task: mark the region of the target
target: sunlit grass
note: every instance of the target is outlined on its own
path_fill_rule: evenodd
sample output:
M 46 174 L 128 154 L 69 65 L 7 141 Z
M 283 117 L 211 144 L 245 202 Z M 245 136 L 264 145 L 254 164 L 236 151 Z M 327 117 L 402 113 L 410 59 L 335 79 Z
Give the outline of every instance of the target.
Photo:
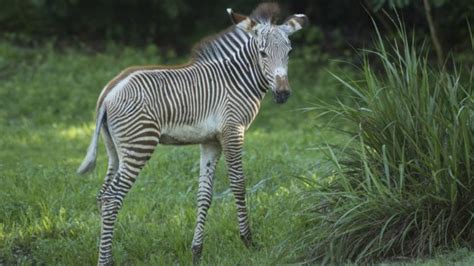
M 8 154 L 2 153 L 3 162 L 9 167 L 1 167 L 1 175 L 6 177 L 2 183 L 1 228 L 0 258 L 6 263 L 21 262 L 63 263 L 68 264 L 95 264 L 100 221 L 95 203 L 95 196 L 105 172 L 106 161 L 104 149 L 100 149 L 97 168 L 91 176 L 77 177 L 74 172 L 89 142 L 91 129 L 89 125 L 67 126 L 41 127 L 35 129 L 38 140 L 30 140 L 24 136 L 32 133 L 30 129 L 3 129 L 4 133 L 16 133 L 0 142 L 2 146 L 15 146 L 9 143 L 17 137 L 22 138 L 31 149 L 10 149 Z M 271 264 L 278 256 L 275 249 L 293 228 L 288 225 L 295 207 L 293 198 L 302 189 L 297 177 L 305 174 L 308 169 L 317 169 L 313 160 L 322 154 L 306 148 L 314 143 L 304 141 L 307 130 L 294 131 L 284 128 L 272 133 L 260 130 L 257 123 L 254 130 L 250 130 L 245 148 L 245 168 L 248 179 L 248 200 L 255 237 L 263 249 L 256 251 L 247 251 L 239 239 L 234 200 L 228 186 L 224 162 L 219 163 L 215 185 L 215 197 L 209 216 L 203 262 L 211 264 Z M 199 150 L 197 146 L 182 147 L 160 146 L 142 173 L 126 199 L 124 207 L 119 216 L 114 247 L 117 262 L 133 264 L 140 263 L 188 264 L 191 260 L 190 246 L 195 223 L 197 180 L 199 169 Z
M 63 138 L 68 141 L 72 141 L 76 139 L 83 138 L 90 136 L 91 132 L 93 132 L 93 128 L 95 127 L 95 123 L 88 123 L 90 124 L 85 124 L 81 126 L 72 126 L 62 129 L 59 130 L 59 136 Z

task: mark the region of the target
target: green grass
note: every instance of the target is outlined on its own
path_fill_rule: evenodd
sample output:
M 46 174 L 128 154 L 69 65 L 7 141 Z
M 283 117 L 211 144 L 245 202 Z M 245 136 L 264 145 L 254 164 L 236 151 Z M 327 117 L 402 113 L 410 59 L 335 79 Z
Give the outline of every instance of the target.
M 95 262 L 100 219 L 95 204 L 95 195 L 101 183 L 106 164 L 105 151 L 101 151 L 97 169 L 92 175 L 85 177 L 75 176 L 75 170 L 82 157 L 91 130 L 89 126 L 61 126 L 33 128 L 23 127 L 2 130 L 3 136 L 0 145 L 4 151 L 0 159 L 2 163 L 1 220 L 0 235 L 1 241 L 0 256 L 4 262 L 11 263 L 21 261 L 44 263 L 78 264 Z M 311 128 L 297 130 L 283 129 L 273 133 L 255 128 L 248 135 L 245 150 L 245 167 L 248 179 L 248 200 L 253 228 L 256 240 L 263 248 L 258 251 L 247 251 L 238 236 L 234 203 L 228 184 L 223 163 L 219 165 L 215 187 L 216 196 L 209 214 L 203 262 L 209 263 L 242 264 L 268 264 L 275 258 L 274 249 L 286 236 L 287 232 L 298 228 L 291 228 L 295 207 L 293 198 L 301 189 L 297 177 L 318 170 L 320 153 L 306 148 L 333 137 L 324 135 L 316 139 L 305 131 Z M 127 198 L 120 214 L 114 246 L 114 254 L 118 263 L 151 263 L 155 262 L 188 264 L 191 260 L 190 245 L 193 233 L 195 218 L 195 195 L 197 187 L 199 148 L 192 147 L 159 147 L 154 157 L 144 170 Z
M 74 174 L 85 153 L 93 130 L 95 102 L 104 84 L 122 69 L 130 65 L 177 62 L 183 60 L 159 56 L 156 48 L 137 49 L 111 45 L 104 52 L 94 53 L 85 48 L 65 49 L 58 51 L 49 46 L 32 49 L 16 47 L 0 41 L 0 264 L 49 264 L 72 265 L 95 264 L 97 260 L 100 219 L 96 206 L 95 198 L 106 170 L 106 153 L 101 143 L 96 170 L 85 178 Z M 239 238 L 234 200 L 229 190 L 223 160 L 218 167 L 215 184 L 215 196 L 208 218 L 203 257 L 203 265 L 273 265 L 277 262 L 284 262 L 299 255 L 291 241 L 292 236 L 308 235 L 301 216 L 296 215 L 305 205 L 298 200 L 311 187 L 301 179 L 317 180 L 329 171 L 325 151 L 316 147 L 325 143 L 347 143 L 347 138 L 343 134 L 322 130 L 314 120 L 315 113 L 298 110 L 321 100 L 332 103 L 338 97 L 344 100 L 343 86 L 326 71 L 343 72 L 350 76 L 355 76 L 354 72 L 330 63 L 323 68 L 302 59 L 295 58 L 290 61 L 290 82 L 294 93 L 286 105 L 274 105 L 270 94 L 266 99 L 256 120 L 247 133 L 244 158 L 244 168 L 247 178 L 248 201 L 253 232 L 260 249 L 247 250 Z M 148 265 L 191 264 L 191 244 L 195 220 L 199 154 L 199 146 L 178 147 L 159 146 L 126 199 L 117 223 L 113 251 L 117 264 Z M 468 265 L 473 263 L 473 252 L 461 249 L 450 255 L 440 255 L 432 260 L 413 262 L 437 265 L 459 261 Z
M 0 47 L 0 97 L 2 101 L 0 115 L 0 253 L 0 264 L 95 264 L 97 259 L 100 221 L 95 202 L 95 196 L 101 184 L 106 168 L 106 153 L 101 143 L 96 170 L 85 178 L 74 174 L 84 155 L 93 130 L 95 102 L 104 84 L 123 68 L 130 65 L 155 63 L 168 60 L 157 57 L 157 51 L 152 48 L 144 50 L 110 46 L 104 53 L 90 53 L 69 49 L 58 52 L 49 47 L 32 50 L 3 43 Z M 246 136 L 244 167 L 247 177 L 248 199 L 252 228 L 256 242 L 262 247 L 258 250 L 247 250 L 239 239 L 236 214 L 233 197 L 229 190 L 224 163 L 220 161 L 215 182 L 215 198 L 208 217 L 203 257 L 203 264 L 246 265 L 269 265 L 279 260 L 279 247 L 288 235 L 297 231 L 294 213 L 298 208 L 294 197 L 306 187 L 298 178 L 302 176 L 318 177 L 323 161 L 322 152 L 311 148 L 325 141 L 336 141 L 340 136 L 319 131 L 311 121 L 312 114 L 296 110 L 309 104 L 317 95 L 334 95 L 339 89 L 336 82 L 325 73 L 311 75 L 319 81 L 310 83 L 301 62 L 295 59 L 290 67 L 294 94 L 287 105 L 276 105 L 269 94 L 258 117 Z M 159 146 L 126 199 L 117 223 L 113 251 L 117 264 L 189 264 L 191 260 L 191 243 L 195 221 L 197 184 L 199 169 L 199 146 L 171 147 Z

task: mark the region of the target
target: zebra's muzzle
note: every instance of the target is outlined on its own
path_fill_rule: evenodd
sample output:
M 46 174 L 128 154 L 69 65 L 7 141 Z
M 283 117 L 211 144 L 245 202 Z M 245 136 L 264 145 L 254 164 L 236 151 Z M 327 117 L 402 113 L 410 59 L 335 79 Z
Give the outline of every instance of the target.
M 291 91 L 289 90 L 283 90 L 281 91 L 275 91 L 273 92 L 274 98 L 276 103 L 281 104 L 285 103 L 288 99 L 291 94 Z
M 285 103 L 288 99 L 291 93 L 287 76 L 286 75 L 282 77 L 282 76 L 277 75 L 276 78 L 276 86 L 277 88 L 273 90 L 274 100 L 275 98 L 276 103 L 280 104 Z

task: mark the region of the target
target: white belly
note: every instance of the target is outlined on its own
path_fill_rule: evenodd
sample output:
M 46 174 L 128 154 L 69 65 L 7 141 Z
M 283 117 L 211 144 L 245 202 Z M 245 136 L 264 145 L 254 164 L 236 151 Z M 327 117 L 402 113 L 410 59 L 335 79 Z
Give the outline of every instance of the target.
M 210 117 L 205 120 L 201 122 L 194 125 L 168 126 L 161 129 L 161 133 L 159 142 L 162 144 L 182 145 L 189 144 L 196 144 L 210 141 L 215 140 L 219 132 L 219 124 L 216 118 Z

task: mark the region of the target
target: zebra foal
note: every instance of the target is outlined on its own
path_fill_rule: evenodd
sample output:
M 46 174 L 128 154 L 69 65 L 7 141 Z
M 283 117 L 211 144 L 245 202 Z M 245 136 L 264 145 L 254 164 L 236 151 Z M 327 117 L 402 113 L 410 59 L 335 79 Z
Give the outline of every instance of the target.
M 240 236 L 246 246 L 253 246 L 245 199 L 245 181 L 242 169 L 242 150 L 245 131 L 256 116 L 261 102 L 268 89 L 272 90 L 276 103 L 285 103 L 291 93 L 287 75 L 288 55 L 292 47 L 288 36 L 307 25 L 307 16 L 300 14 L 289 16 L 282 25 L 274 24 L 280 7 L 274 3 L 262 3 L 248 17 L 227 10 L 234 25 L 223 32 L 204 40 L 193 49 L 192 59 L 188 64 L 180 66 L 165 66 L 133 67 L 125 70 L 106 85 L 98 99 L 96 127 L 85 158 L 78 170 L 82 175 L 95 167 L 98 137 L 101 131 L 109 159 L 105 180 L 97 196 L 97 200 L 102 219 L 98 265 L 112 264 L 112 238 L 117 215 L 128 192 L 158 144 L 182 145 L 187 144 L 201 144 L 201 153 L 199 185 L 197 199 L 198 205 L 196 226 L 192 243 L 193 261 L 198 263 L 202 252 L 204 223 L 212 198 L 214 171 L 222 151 L 227 165 L 231 189 L 236 201 Z

